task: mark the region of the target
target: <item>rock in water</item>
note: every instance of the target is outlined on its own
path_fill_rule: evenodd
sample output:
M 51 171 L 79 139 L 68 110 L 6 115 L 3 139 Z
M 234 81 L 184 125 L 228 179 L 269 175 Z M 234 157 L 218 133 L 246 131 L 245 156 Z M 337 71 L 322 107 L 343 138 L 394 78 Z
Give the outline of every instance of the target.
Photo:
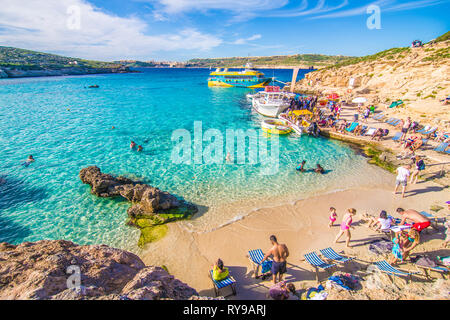
M 150 241 L 155 241 L 166 234 L 167 227 L 162 228 L 161 225 L 166 223 L 189 218 L 199 210 L 195 205 L 179 200 L 174 196 L 149 185 L 123 177 L 115 177 L 111 175 L 102 173 L 99 167 L 91 166 L 81 170 L 79 175 L 82 182 L 91 186 L 91 193 L 100 197 L 122 197 L 134 204 L 127 211 L 130 219 L 127 224 L 141 229 L 141 236 L 138 244 L 141 246 Z
M 149 213 L 153 213 L 159 210 L 165 210 L 180 207 L 180 202 L 176 197 L 166 192 L 161 191 L 157 188 L 123 177 L 114 177 L 111 175 L 102 173 L 99 167 L 94 166 L 93 166 L 82 169 L 79 174 L 79 175 L 82 182 L 91 186 L 91 193 L 92 193 L 100 197 L 115 197 L 120 196 L 134 203 L 140 203 L 145 212 Z
M 101 245 L 80 246 L 68 241 L 61 240 L 53 241 L 44 240 L 32 243 L 28 241 L 17 246 L 6 243 L 0 243 L 0 299 L 126 299 L 151 300 L 167 299 L 182 300 L 188 299 L 199 295 L 196 291 L 167 273 L 162 267 L 145 266 L 141 259 L 133 253 Z M 80 285 L 73 287 L 69 284 L 77 284 L 73 280 L 76 275 L 70 268 L 80 268 Z

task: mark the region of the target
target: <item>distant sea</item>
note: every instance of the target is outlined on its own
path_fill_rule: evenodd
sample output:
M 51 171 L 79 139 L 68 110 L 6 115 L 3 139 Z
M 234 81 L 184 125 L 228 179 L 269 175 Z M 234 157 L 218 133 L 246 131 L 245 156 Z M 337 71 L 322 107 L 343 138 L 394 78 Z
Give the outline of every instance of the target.
M 209 69 L 159 69 L 140 69 L 141 73 L 37 78 L 0 79 L 0 242 L 18 243 L 46 239 L 66 239 L 82 244 L 106 244 L 129 249 L 137 243 L 140 231 L 126 225 L 128 203 L 124 201 L 98 198 L 90 194 L 88 186 L 81 183 L 77 173 L 84 167 L 97 164 L 103 172 L 136 178 L 197 204 L 202 208 L 202 214 L 185 224 L 193 232 L 205 232 L 245 214 L 235 206 L 248 200 L 263 205 L 264 199 L 295 197 L 302 198 L 315 193 L 348 187 L 371 174 L 371 167 L 348 146 L 339 142 L 319 138 L 288 136 L 279 138 L 280 149 L 279 170 L 276 175 L 262 175 L 260 164 L 177 164 L 170 160 L 174 144 L 171 137 L 174 130 L 185 129 L 192 133 L 195 121 L 201 121 L 204 132 L 211 127 L 225 134 L 226 129 L 253 129 L 259 132 L 262 117 L 254 113 L 245 95 L 252 90 L 239 88 L 208 88 L 207 83 Z M 307 167 L 313 168 L 318 161 L 330 172 L 322 177 L 313 173 L 300 174 L 295 169 L 302 159 L 307 159 Z M 265 70 L 266 76 L 275 77 L 284 83 L 291 80 L 292 70 Z M 140 153 L 129 150 L 130 139 L 143 146 L 144 151 Z M 22 164 L 30 153 L 37 161 L 27 167 Z M 94 84 L 100 85 L 98 89 L 86 88 Z M 310 71 L 302 70 L 299 77 Z M 234 210 L 221 210 L 228 207 Z

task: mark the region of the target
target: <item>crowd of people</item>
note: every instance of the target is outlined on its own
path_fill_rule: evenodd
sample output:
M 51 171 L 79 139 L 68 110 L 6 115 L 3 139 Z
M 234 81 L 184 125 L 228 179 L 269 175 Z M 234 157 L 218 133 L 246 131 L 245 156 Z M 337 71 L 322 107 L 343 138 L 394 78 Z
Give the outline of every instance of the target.
M 386 210 L 381 211 L 378 217 L 368 215 L 364 215 L 364 219 L 367 223 L 366 226 L 374 231 L 392 235 L 392 247 L 391 254 L 388 260 L 391 265 L 395 265 L 406 262 L 409 258 L 412 262 L 411 255 L 421 242 L 421 233 L 432 225 L 430 219 L 417 211 L 413 209 L 404 210 L 403 208 L 397 208 L 396 212 L 401 218 L 396 219 L 388 214 Z M 270 288 L 267 296 L 275 300 L 299 300 L 301 296 L 296 290 L 294 284 L 288 283 L 284 280 L 284 276 L 287 272 L 287 261 L 290 255 L 287 245 L 280 243 L 275 235 L 271 235 L 269 239 L 271 245 L 271 249 L 267 250 L 261 263 L 263 275 L 258 277 L 266 280 L 267 274 L 271 274 L 273 284 Z M 343 216 L 340 224 L 338 225 L 340 229 L 333 242 L 338 243 L 340 238 L 345 235 L 345 242 L 347 247 L 350 247 L 351 237 L 350 229 L 356 229 L 353 225 L 353 219 L 357 212 L 355 208 L 349 208 Z M 213 272 L 213 279 L 219 281 L 224 279 L 229 276 L 229 271 L 223 264 L 222 260 L 219 258 L 212 268 Z M 338 216 L 336 208 L 331 207 L 328 214 L 329 220 L 328 227 L 331 228 L 335 226 Z M 447 223 L 446 237 L 443 243 L 444 248 L 450 242 L 450 223 Z M 266 262 L 270 262 L 270 267 L 264 271 Z M 450 201 L 447 200 L 448 210 L 450 210 Z M 398 227 L 398 230 L 393 231 L 393 227 Z

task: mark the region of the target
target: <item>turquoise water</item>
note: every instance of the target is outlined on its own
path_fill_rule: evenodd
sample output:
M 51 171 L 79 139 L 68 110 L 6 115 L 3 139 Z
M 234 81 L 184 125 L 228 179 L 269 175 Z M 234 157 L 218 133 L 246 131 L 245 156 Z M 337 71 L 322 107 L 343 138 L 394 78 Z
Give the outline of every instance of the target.
M 345 181 L 357 180 L 369 170 L 365 159 L 355 155 L 354 151 L 341 143 L 319 139 L 289 136 L 280 138 L 280 162 L 278 175 L 263 176 L 260 165 L 242 164 L 175 164 L 170 160 L 174 143 L 170 138 L 175 129 L 186 129 L 193 133 L 193 121 L 202 121 L 203 129 L 214 128 L 224 133 L 226 129 L 259 129 L 261 117 L 253 113 L 245 96 L 247 89 L 207 88 L 206 81 L 209 69 L 150 69 L 138 74 L 106 75 L 0 80 L 0 241 L 15 243 L 45 239 L 65 239 L 84 244 L 103 243 L 125 248 L 137 242 L 139 233 L 136 229 L 125 226 L 127 203 L 118 200 L 100 199 L 90 194 L 88 186 L 82 184 L 78 177 L 79 169 L 91 165 L 97 165 L 105 172 L 139 178 L 159 188 L 173 193 L 204 208 L 205 213 L 191 222 L 191 226 L 204 230 L 232 219 L 234 212 L 223 213 L 216 209 L 246 200 L 289 195 L 305 196 L 309 193 L 343 187 Z M 301 159 L 306 159 L 311 167 L 318 161 L 332 172 L 322 177 L 310 173 L 298 174 L 294 169 Z M 292 71 L 281 70 L 266 71 L 266 75 L 289 81 Z M 130 139 L 144 147 L 143 154 L 129 150 Z M 26 167 L 21 165 L 30 153 L 37 161 Z M 87 89 L 90 84 L 100 84 L 100 89 Z

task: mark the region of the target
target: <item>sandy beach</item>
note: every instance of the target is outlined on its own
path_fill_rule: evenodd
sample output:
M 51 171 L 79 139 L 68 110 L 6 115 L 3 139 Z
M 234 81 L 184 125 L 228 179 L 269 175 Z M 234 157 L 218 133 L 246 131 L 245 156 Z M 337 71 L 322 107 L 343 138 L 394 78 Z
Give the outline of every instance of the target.
M 309 265 L 301 261 L 303 254 L 331 246 L 338 252 L 343 250 L 346 254 L 355 255 L 362 259 L 370 259 L 366 244 L 373 239 L 380 238 L 379 234 L 362 225 L 361 219 L 365 213 L 375 215 L 384 209 L 394 216 L 398 217 L 394 212 L 397 207 L 412 208 L 419 210 L 429 210 L 431 205 L 443 205 L 449 194 L 443 187 L 431 182 L 422 182 L 411 188 L 404 200 L 399 195 L 393 196 L 392 189 L 385 185 L 368 189 L 355 189 L 331 193 L 276 207 L 258 210 L 244 219 L 208 233 L 200 234 L 187 232 L 177 224 L 172 224 L 167 237 L 148 246 L 142 256 L 144 262 L 166 266 L 171 274 L 197 289 L 203 295 L 213 296 L 211 282 L 208 277 L 208 270 L 217 258 L 221 258 L 230 269 L 232 274 L 238 282 L 238 290 L 237 299 L 265 299 L 272 282 L 253 279 L 251 266 L 246 256 L 248 250 L 260 248 L 264 251 L 270 248 L 269 236 L 275 233 L 280 242 L 288 246 L 290 253 L 288 261 L 288 273 L 286 279 L 294 282 L 297 288 L 305 288 L 316 285 L 315 274 Z M 337 207 L 338 223 L 347 208 L 355 208 L 357 213 L 352 234 L 352 248 L 346 248 L 343 241 L 337 244 L 332 243 L 340 227 L 327 228 L 329 206 Z M 440 239 L 425 240 L 416 251 L 431 251 L 440 247 Z M 444 216 L 449 213 L 445 207 L 436 216 Z M 326 273 L 321 274 L 326 280 Z M 392 184 L 395 178 L 392 174 Z

